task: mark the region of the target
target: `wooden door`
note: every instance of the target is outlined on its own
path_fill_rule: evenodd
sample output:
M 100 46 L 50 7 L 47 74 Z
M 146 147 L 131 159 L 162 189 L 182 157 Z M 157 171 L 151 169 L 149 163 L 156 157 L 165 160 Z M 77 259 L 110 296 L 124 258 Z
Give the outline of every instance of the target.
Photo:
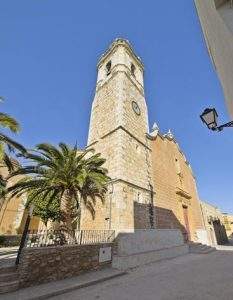
M 190 231 L 189 221 L 188 212 L 188 207 L 186 206 L 182 206 L 183 208 L 184 224 L 186 232 L 187 238 L 186 236 L 187 241 L 190 241 L 191 240 Z

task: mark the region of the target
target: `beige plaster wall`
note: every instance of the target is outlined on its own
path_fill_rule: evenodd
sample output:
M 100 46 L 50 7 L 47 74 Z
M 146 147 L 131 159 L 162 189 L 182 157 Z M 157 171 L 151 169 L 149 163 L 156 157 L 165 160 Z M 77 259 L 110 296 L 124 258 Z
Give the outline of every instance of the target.
M 159 135 L 152 141 L 152 163 L 153 167 L 154 189 L 155 193 L 154 202 L 158 228 L 178 228 L 185 232 L 185 225 L 182 205 L 187 206 L 191 237 L 193 241 L 197 240 L 196 230 L 204 229 L 202 216 L 199 204 L 199 199 L 196 186 L 196 182 L 191 169 L 184 155 L 180 150 L 178 144 L 172 139 Z

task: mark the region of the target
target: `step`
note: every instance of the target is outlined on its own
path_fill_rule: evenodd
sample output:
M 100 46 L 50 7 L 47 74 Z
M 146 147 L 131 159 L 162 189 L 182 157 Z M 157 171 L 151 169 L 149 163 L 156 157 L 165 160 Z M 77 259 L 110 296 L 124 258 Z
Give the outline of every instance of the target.
M 3 256 L 17 254 L 18 251 L 16 250 L 12 251 L 14 250 L 7 252 L 0 252 L 0 260 L 2 255 Z
M 201 252 L 201 254 L 208 254 L 213 252 L 217 250 L 215 248 L 211 248 L 209 249 L 204 250 L 206 251 Z
M 17 271 L 17 269 L 15 265 L 10 265 L 11 264 L 7 265 L 3 265 L 1 266 L 0 264 L 0 274 L 9 273 Z
M 17 290 L 19 286 L 19 282 L 18 280 L 14 280 L 14 281 L 0 283 L 0 294 L 6 293 L 8 292 L 12 292 Z
M 212 252 L 216 250 L 216 248 L 211 246 L 199 243 L 195 243 L 191 242 L 190 244 L 189 242 L 189 251 L 190 253 L 207 254 Z
M 200 249 L 202 251 L 203 250 L 210 249 L 212 247 L 205 245 L 203 246 L 201 246 L 197 249 Z
M 18 275 L 17 271 L 13 271 L 15 272 L 4 273 L 0 273 L 0 283 L 7 282 L 9 282 L 14 281 L 18 279 Z
M 191 248 L 194 248 L 205 247 L 209 245 L 201 244 L 189 244 L 190 249 Z
M 212 247 L 210 246 L 205 244 L 197 243 L 189 243 L 189 248 L 193 249 L 197 249 L 195 248 L 200 249 L 198 248 Z
M 191 246 L 195 246 L 204 245 L 201 243 L 189 242 L 188 245 Z
M 210 253 L 217 250 L 216 249 L 216 248 L 209 246 L 204 246 L 206 247 L 202 247 L 198 248 L 199 247 L 194 248 L 190 248 L 189 251 L 191 253 L 206 254 Z
M 10 251 L 6 252 L 8 251 L 1 251 L 0 254 L 0 259 L 5 256 L 6 257 L 14 255 L 14 256 L 18 254 L 16 253 L 19 251 L 12 251 L 14 250 Z
M 203 246 L 195 247 L 190 247 L 191 250 L 203 250 L 208 248 L 212 248 L 211 247 L 206 245 L 201 245 Z

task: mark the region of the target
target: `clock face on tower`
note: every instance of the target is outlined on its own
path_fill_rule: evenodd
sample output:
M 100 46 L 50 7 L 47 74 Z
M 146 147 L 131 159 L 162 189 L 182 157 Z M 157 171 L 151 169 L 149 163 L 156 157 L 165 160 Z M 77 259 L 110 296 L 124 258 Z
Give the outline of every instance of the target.
M 141 112 L 139 107 L 137 103 L 138 102 L 132 101 L 132 107 L 134 111 L 137 115 L 140 115 Z

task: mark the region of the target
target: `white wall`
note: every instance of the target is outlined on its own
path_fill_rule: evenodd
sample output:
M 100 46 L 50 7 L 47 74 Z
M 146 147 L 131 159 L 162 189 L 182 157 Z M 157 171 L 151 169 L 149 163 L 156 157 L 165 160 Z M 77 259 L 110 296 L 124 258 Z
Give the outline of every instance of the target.
M 223 89 L 228 110 L 231 116 L 233 117 L 233 50 L 233 32 L 228 28 L 231 27 L 232 29 L 233 16 L 231 11 L 226 13 L 225 9 L 225 5 L 229 5 L 229 2 L 224 4 L 223 11 L 224 18 L 226 18 L 228 25 L 226 23 L 219 13 L 219 9 L 221 10 L 221 7 L 217 10 L 215 4 L 215 0 L 194 0 L 196 5 L 197 11 L 200 19 L 203 32 L 208 50 L 213 63 L 219 76 Z
M 224 21 L 225 23 L 232 32 L 233 32 L 233 8 L 230 7 L 230 3 L 229 1 L 223 5 L 220 7 L 219 7 L 218 11 L 220 15 Z

